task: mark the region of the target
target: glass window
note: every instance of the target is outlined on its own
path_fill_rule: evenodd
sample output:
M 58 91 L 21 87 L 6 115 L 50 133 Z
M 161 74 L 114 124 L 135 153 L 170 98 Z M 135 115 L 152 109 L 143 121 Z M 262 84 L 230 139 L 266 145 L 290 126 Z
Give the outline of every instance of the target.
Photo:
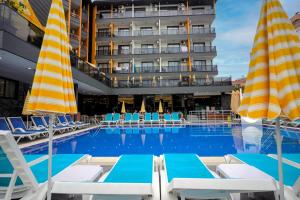
M 111 35 L 109 29 L 107 28 L 100 28 L 102 29 L 98 29 L 98 36 L 103 37 L 109 37 Z
M 154 53 L 154 51 L 153 44 L 142 44 L 141 47 L 141 53 L 143 54 Z
M 118 31 L 119 35 L 122 36 L 129 36 L 130 34 L 130 29 L 128 28 L 119 28 Z
M 205 25 L 192 25 L 192 32 L 195 33 L 202 33 L 204 29 L 203 30 L 204 26 Z
M 130 65 L 130 63 L 128 62 L 120 62 L 116 68 L 116 72 L 119 73 L 129 73 Z
M 142 72 L 154 72 L 153 67 L 154 69 L 154 62 L 142 62 L 141 64 L 142 68 Z
M 195 52 L 203 52 L 204 51 L 205 43 L 193 43 L 194 51 Z
M 141 34 L 142 35 L 153 35 L 152 27 L 142 27 L 140 28 Z
M 98 46 L 98 54 L 101 55 L 110 55 L 110 47 L 108 46 Z
M 3 97 L 4 96 L 5 86 L 5 80 L 4 79 L 0 79 L 0 97 Z
M 16 96 L 16 82 L 14 81 L 0 78 L 0 97 L 9 98 L 15 98 Z
M 176 53 L 180 52 L 180 44 L 176 43 L 174 44 L 168 44 L 168 53 Z
M 126 55 L 130 53 L 130 46 L 128 45 L 120 45 L 118 46 L 119 50 L 119 54 L 125 55 L 124 54 Z
M 179 30 L 179 26 L 167 26 L 167 30 L 168 34 L 178 34 Z

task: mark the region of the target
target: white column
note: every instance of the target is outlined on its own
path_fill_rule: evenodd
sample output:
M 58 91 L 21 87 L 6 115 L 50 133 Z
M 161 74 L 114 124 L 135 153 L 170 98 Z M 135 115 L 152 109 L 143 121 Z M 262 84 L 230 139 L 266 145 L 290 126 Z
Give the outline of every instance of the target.
M 160 56 L 159 60 L 159 64 L 160 72 L 162 72 L 162 71 L 161 58 Z
M 161 23 L 159 18 L 158 23 L 158 32 L 160 36 L 161 34 Z
M 161 53 L 161 39 L 159 39 L 158 42 L 159 49 L 159 53 Z
M 132 40 L 130 44 L 131 44 L 131 54 L 134 55 L 134 51 L 135 45 L 134 44 L 134 40 Z
M 158 5 L 158 10 L 159 12 L 158 11 L 160 17 L 160 1 Z
M 135 30 L 134 25 L 133 20 L 130 25 L 131 29 L 131 36 L 134 36 L 134 28 Z
M 135 61 L 133 57 L 131 61 L 132 65 L 132 68 L 131 73 L 135 73 Z
M 134 4 L 132 2 L 132 19 L 134 16 Z

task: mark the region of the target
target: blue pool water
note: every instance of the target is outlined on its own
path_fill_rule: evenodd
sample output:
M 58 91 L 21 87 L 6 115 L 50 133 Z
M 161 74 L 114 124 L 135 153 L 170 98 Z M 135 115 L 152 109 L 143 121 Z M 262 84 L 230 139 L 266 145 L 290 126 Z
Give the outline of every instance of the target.
M 264 127 L 260 130 L 256 129 L 245 129 L 238 125 L 226 126 L 228 125 L 215 125 L 211 126 L 203 125 L 198 126 L 174 127 L 154 127 L 134 128 L 130 127 L 116 128 L 95 129 L 81 133 L 77 135 L 63 138 L 54 141 L 53 146 L 54 153 L 60 153 L 89 154 L 93 156 L 118 156 L 122 154 L 149 154 L 160 155 L 164 153 L 195 153 L 201 156 L 221 156 L 234 153 L 276 153 L 276 145 L 274 137 L 274 128 Z M 283 153 L 300 153 L 300 131 L 295 131 L 282 129 L 281 133 L 283 137 Z M 48 149 L 47 142 L 34 146 L 22 149 L 23 153 L 34 154 L 47 153 Z

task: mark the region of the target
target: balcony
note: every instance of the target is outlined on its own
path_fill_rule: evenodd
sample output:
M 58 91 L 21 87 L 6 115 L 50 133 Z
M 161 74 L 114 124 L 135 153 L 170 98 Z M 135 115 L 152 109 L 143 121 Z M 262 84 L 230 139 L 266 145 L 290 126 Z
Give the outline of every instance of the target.
M 231 86 L 231 77 L 216 77 L 218 78 L 213 78 L 209 80 L 205 78 L 201 78 L 193 80 L 189 80 L 189 79 L 185 80 L 173 79 L 162 79 L 158 78 L 151 80 L 144 80 L 140 81 L 138 77 L 134 82 L 132 79 L 128 81 L 124 80 L 117 81 L 115 80 L 111 80 L 111 86 L 114 88 L 159 88 L 190 87 L 197 87 L 218 86 Z
M 133 33 L 133 35 L 131 31 L 115 31 L 112 36 L 110 32 L 111 31 L 98 32 L 97 34 L 97 38 L 101 40 L 103 38 L 118 37 L 134 37 L 153 36 L 170 36 L 187 35 L 187 30 L 185 29 L 172 30 L 168 29 L 161 29 L 159 34 L 159 30 L 134 30 Z M 201 35 L 199 36 L 208 35 L 215 35 L 215 28 L 200 28 L 198 29 L 194 29 L 190 31 L 190 35 Z
M 82 10 L 82 23 L 84 23 L 88 21 L 88 15 L 86 10 Z
M 133 54 L 131 50 L 122 50 L 114 49 L 112 53 L 112 55 L 111 54 L 110 50 L 104 50 L 106 51 L 98 50 L 97 49 L 96 56 L 96 57 L 101 59 L 103 56 L 120 56 L 124 55 L 128 56 L 129 55 L 133 56 L 134 55 L 145 56 L 149 56 L 157 54 L 164 54 L 176 56 L 180 56 L 181 57 L 187 54 L 188 54 L 188 50 L 186 46 L 182 46 L 184 47 L 165 47 L 161 48 L 161 52 L 160 53 L 159 48 L 135 48 L 133 52 Z M 210 55 L 211 54 L 215 55 L 216 53 L 216 47 L 214 46 L 203 46 L 199 47 L 195 47 L 191 49 L 191 53 L 195 53 L 196 55 L 201 54 L 206 54 Z
M 113 69 L 113 74 L 126 74 L 145 73 L 173 73 L 190 72 L 189 67 L 185 65 L 186 66 L 161 66 L 161 70 L 160 71 L 160 66 L 137 66 L 133 69 L 118 69 L 120 70 Z M 218 73 L 218 69 L 216 65 L 193 65 L 192 68 L 192 72 Z M 109 68 L 102 68 L 101 71 L 105 73 L 107 73 L 110 71 Z
M 79 16 L 75 13 L 71 13 L 71 17 L 70 22 L 71 27 L 76 28 L 78 28 L 80 25 L 80 21 Z
M 69 0 L 63 0 L 64 11 L 65 9 L 66 11 L 69 10 Z
M 81 36 L 83 39 L 87 39 L 87 32 L 86 31 L 82 29 L 81 32 Z
M 70 43 L 73 49 L 74 48 L 78 48 L 79 46 L 79 39 L 77 35 L 71 33 L 70 36 Z
M 137 18 L 154 17 L 158 17 L 177 16 L 187 16 L 206 15 L 214 15 L 215 13 L 216 12 L 212 9 L 200 9 L 196 10 L 190 10 L 186 11 L 174 10 L 154 11 L 137 11 L 133 13 L 130 11 L 119 12 L 107 13 L 102 13 L 98 14 L 98 18 L 101 19 L 111 19 L 126 18 L 130 18 L 132 17 Z
M 87 52 L 86 49 L 87 48 L 81 47 L 80 52 L 80 56 L 81 58 L 85 58 L 87 56 Z

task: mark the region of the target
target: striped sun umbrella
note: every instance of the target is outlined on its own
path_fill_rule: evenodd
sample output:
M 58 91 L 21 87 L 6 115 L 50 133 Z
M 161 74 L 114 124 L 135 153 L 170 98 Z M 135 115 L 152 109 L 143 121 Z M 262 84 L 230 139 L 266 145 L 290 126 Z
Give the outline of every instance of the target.
M 145 106 L 144 101 L 143 99 L 141 106 L 141 110 L 140 111 L 141 113 L 145 113 L 146 111 L 145 110 Z
M 124 100 L 122 103 L 121 113 L 124 113 L 122 114 L 126 113 L 125 104 Z
M 263 0 L 260 19 L 258 23 L 257 32 L 254 41 L 249 69 L 242 102 L 238 112 L 243 116 L 256 119 L 260 118 L 277 119 L 276 128 L 276 135 L 278 158 L 278 166 L 280 189 L 280 199 L 284 199 L 283 180 L 281 147 L 282 141 L 280 134 L 279 116 L 282 114 L 286 115 L 289 119 L 293 120 L 300 117 L 300 42 L 297 34 L 287 15 L 280 4 L 279 0 Z
M 159 113 L 163 113 L 163 108 L 161 100 L 159 102 Z
M 48 183 L 47 199 L 51 199 L 51 187 L 52 165 L 52 146 L 53 124 L 56 113 L 64 114 L 68 113 L 73 114 L 77 113 L 77 109 L 75 97 L 70 60 L 69 49 L 70 46 L 66 26 L 65 16 L 63 8 L 62 0 L 52 0 L 52 4 L 50 9 L 42 45 L 39 56 L 34 77 L 29 105 L 29 109 L 34 112 L 44 113 L 50 115 L 49 134 Z

